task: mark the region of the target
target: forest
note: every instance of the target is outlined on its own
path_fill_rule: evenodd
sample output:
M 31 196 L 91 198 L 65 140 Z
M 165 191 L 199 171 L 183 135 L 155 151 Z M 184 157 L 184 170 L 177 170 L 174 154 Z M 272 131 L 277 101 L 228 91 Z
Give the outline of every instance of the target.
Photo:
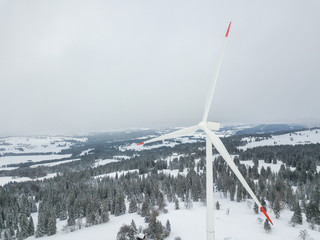
M 116 149 L 117 144 L 125 142 L 130 143 L 135 140 L 126 141 L 122 139 L 115 142 L 100 139 L 90 143 L 94 150 L 88 155 L 83 156 L 80 161 L 62 164 L 57 166 L 32 168 L 24 166 L 10 172 L 11 176 L 36 176 L 55 172 L 59 173 L 56 177 L 41 181 L 33 181 L 17 183 L 10 183 L 0 187 L 0 237 L 7 240 L 12 239 L 23 239 L 33 235 L 37 237 L 56 234 L 56 220 L 68 220 L 64 231 L 74 231 L 81 228 L 108 222 L 110 215 L 119 216 L 127 213 L 136 212 L 142 216 L 148 224 L 147 229 L 137 229 L 134 222 L 129 225 L 125 225 L 119 230 L 118 239 L 134 239 L 134 235 L 141 231 L 150 237 L 157 240 L 165 239 L 171 232 L 170 219 L 164 226 L 157 219 L 158 214 L 166 211 L 166 203 L 175 203 L 176 208 L 183 206 L 188 207 L 192 206 L 192 202 L 206 202 L 206 183 L 205 142 L 180 144 L 173 147 L 164 147 L 142 151 L 138 153 L 132 150 L 120 153 L 131 157 L 130 159 L 114 162 L 93 168 L 91 167 L 96 159 L 111 158 L 120 152 Z M 293 226 L 302 223 L 304 213 L 311 229 L 317 229 L 320 225 L 320 176 L 317 170 L 320 160 L 319 144 L 271 146 L 248 149 L 244 151 L 236 147 L 244 144 L 238 136 L 224 138 L 223 141 L 231 154 L 235 155 L 234 161 L 250 186 L 256 194 L 267 211 L 273 211 L 276 217 L 280 217 L 282 209 L 291 209 L 294 213 L 290 222 Z M 245 201 L 249 196 L 222 158 L 217 156 L 213 164 L 214 178 L 214 191 L 218 191 L 231 201 Z M 270 168 L 259 168 L 259 160 L 274 164 L 283 161 L 279 172 L 272 172 Z M 134 169 L 138 171 L 112 177 L 100 177 L 100 175 Z M 163 169 L 183 171 L 187 170 L 187 174 L 170 175 L 163 173 Z M 38 212 L 38 225 L 35 227 L 31 214 Z M 259 213 L 258 205 L 252 205 L 252 212 Z M 253 166 L 248 167 L 244 165 L 248 161 L 253 161 Z M 173 156 L 170 162 L 166 160 L 169 156 Z

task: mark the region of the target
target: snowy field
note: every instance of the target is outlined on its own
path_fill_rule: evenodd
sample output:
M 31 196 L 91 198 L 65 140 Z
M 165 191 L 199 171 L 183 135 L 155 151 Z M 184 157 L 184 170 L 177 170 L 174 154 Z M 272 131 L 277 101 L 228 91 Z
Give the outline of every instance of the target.
M 19 167 L 11 167 L 1 166 L 0 169 L 0 171 L 8 171 L 17 169 Z
M 0 138 L 0 155 L 4 155 L 6 153 L 24 154 L 25 153 L 59 153 L 63 150 L 68 149 L 75 144 L 73 142 L 83 143 L 87 141 L 87 138 L 66 137 L 50 136 L 45 136 L 41 137 L 14 137 Z
M 97 159 L 99 160 L 95 160 L 95 162 L 92 167 L 96 167 L 106 165 L 106 164 L 114 162 L 118 162 L 118 160 L 112 159 L 107 159 L 101 160 L 103 159 Z
M 92 148 L 81 152 L 79 155 L 80 156 L 84 156 L 89 154 L 90 152 L 91 151 L 95 149 Z
M 242 141 L 247 141 L 248 143 L 244 146 L 239 147 L 239 149 L 241 149 L 245 150 L 248 148 L 252 148 L 262 146 L 266 146 L 287 145 L 294 145 L 316 143 L 320 143 L 320 129 L 315 129 L 317 130 L 313 130 L 309 131 L 309 130 L 286 134 L 280 135 L 272 135 L 272 137 L 271 138 L 259 141 L 256 141 L 254 137 L 247 137 L 242 139 Z
M 31 181 L 42 180 L 52 178 L 58 175 L 56 174 L 58 173 L 51 173 L 53 174 L 48 174 L 47 176 L 39 178 L 32 179 L 27 177 L 16 178 L 10 177 L 0 177 L 0 186 L 2 186 L 8 183 L 13 182 L 20 182 Z
M 320 232 L 310 229 L 304 218 L 303 224 L 293 228 L 288 222 L 294 213 L 288 210 L 282 211 L 279 219 L 275 218 L 273 213 L 269 209 L 269 214 L 273 221 L 272 231 L 268 235 L 263 228 L 263 223 L 259 222 L 258 218 L 265 219 L 264 215 L 260 213 L 257 215 L 252 211 L 253 203 L 250 199 L 244 202 L 232 202 L 225 198 L 217 191 L 214 195 L 214 200 L 221 204 L 221 210 L 215 210 L 215 230 L 216 240 L 223 240 L 227 239 L 238 240 L 288 240 L 299 240 L 298 235 L 301 230 L 306 229 L 311 237 L 315 240 L 320 239 Z M 193 203 L 193 209 L 186 209 L 181 201 L 180 204 L 180 210 L 174 210 L 174 203 L 167 206 L 168 214 L 160 214 L 158 218 L 164 226 L 168 218 L 170 222 L 172 230 L 170 236 L 165 240 L 174 240 L 175 237 L 180 236 L 182 240 L 201 240 L 206 239 L 206 208 L 199 202 Z M 115 240 L 118 231 L 123 224 L 130 224 L 132 219 L 136 222 L 137 227 L 141 226 L 146 227 L 147 225 L 142 217 L 135 213 L 127 214 L 117 217 L 110 215 L 110 221 L 107 223 L 86 228 L 67 233 L 61 230 L 67 221 L 57 221 L 57 234 L 52 236 L 46 236 L 41 238 L 47 240 L 84 240 L 88 239 L 101 240 Z M 33 236 L 27 239 L 37 239 Z M 33 216 L 36 225 L 36 216 Z M 229 214 L 226 213 L 229 208 Z
M 259 163 L 258 170 L 260 172 L 263 166 L 265 170 L 269 167 L 270 167 L 271 171 L 276 173 L 279 172 L 281 166 L 282 164 L 286 165 L 281 161 L 279 160 L 278 159 L 277 164 L 269 163 L 265 163 L 264 160 L 259 160 Z M 250 161 L 240 161 L 240 163 L 245 165 L 248 169 L 249 166 L 252 167 L 254 166 L 254 164 L 252 160 L 248 160 Z M 292 171 L 296 169 L 294 167 L 290 167 L 290 168 Z
M 29 162 L 38 162 L 46 160 L 54 160 L 59 159 L 68 158 L 72 156 L 72 154 L 61 154 L 63 155 L 56 154 L 53 154 L 49 155 L 28 155 L 10 156 L 6 156 L 0 157 L 0 166 L 5 166 L 11 164 L 17 164 Z
M 75 159 L 65 160 L 63 161 L 53 162 L 41 164 L 36 164 L 29 167 L 31 168 L 35 168 L 40 166 L 44 166 L 49 167 L 56 166 L 58 165 L 67 163 L 82 160 L 79 158 Z

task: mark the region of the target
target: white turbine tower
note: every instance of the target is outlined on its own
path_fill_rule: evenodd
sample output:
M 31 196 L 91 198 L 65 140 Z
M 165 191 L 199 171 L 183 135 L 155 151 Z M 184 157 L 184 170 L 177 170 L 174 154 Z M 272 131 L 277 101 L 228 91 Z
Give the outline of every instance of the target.
M 219 60 L 214 78 L 210 88 L 208 96 L 205 105 L 203 117 L 201 122 L 197 125 L 189 127 L 176 131 L 154 138 L 138 144 L 139 145 L 146 144 L 167 139 L 181 137 L 181 136 L 190 135 L 198 130 L 203 130 L 206 134 L 206 196 L 207 200 L 206 219 L 207 224 L 206 228 L 207 236 L 207 240 L 214 240 L 214 220 L 213 213 L 214 209 L 213 192 L 213 171 L 212 164 L 213 160 L 212 151 L 212 144 L 227 163 L 236 176 L 258 206 L 270 222 L 272 224 L 273 224 L 271 220 L 255 195 L 236 166 L 224 145 L 220 139 L 213 131 L 219 130 L 221 124 L 214 122 L 208 122 L 207 120 L 210 107 L 212 101 L 213 95 L 222 61 L 224 51 L 227 39 L 229 34 L 231 23 L 230 21 L 225 37 Z

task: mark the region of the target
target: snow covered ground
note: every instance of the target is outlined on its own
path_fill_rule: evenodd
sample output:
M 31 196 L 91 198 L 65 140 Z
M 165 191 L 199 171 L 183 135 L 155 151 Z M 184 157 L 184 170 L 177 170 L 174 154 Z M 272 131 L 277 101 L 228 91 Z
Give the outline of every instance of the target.
M 305 144 L 316 143 L 320 143 L 320 129 L 317 129 L 309 131 L 309 130 L 286 134 L 280 135 L 272 135 L 272 137 L 271 138 L 259 141 L 255 141 L 255 137 L 247 137 L 242 139 L 243 141 L 247 141 L 248 143 L 244 146 L 239 147 L 239 149 L 241 149 L 245 150 L 248 148 L 252 148 L 262 146 L 266 146 L 287 145 L 292 145 Z
M 0 138 L 0 155 L 7 153 L 23 154 L 26 153 L 50 153 L 48 152 L 56 153 L 60 153 L 61 150 L 68 149 L 75 144 L 73 142 L 83 143 L 87 141 L 87 138 L 68 137 L 56 136 L 44 136 L 40 137 L 12 137 Z
M 80 156 L 84 156 L 89 154 L 90 152 L 91 151 L 95 149 L 92 148 L 81 152 L 79 155 Z
M 118 160 L 112 159 L 107 159 L 101 160 L 103 159 L 99 159 L 94 161 L 96 162 L 93 164 L 93 167 L 96 167 L 105 165 L 109 163 L 116 162 L 118 162 Z
M 63 155 L 57 154 L 52 154 L 50 155 L 28 155 L 10 156 L 6 156 L 0 157 L 0 166 L 12 164 L 17 164 L 29 162 L 38 162 L 46 160 L 52 160 L 59 159 L 68 158 L 72 156 L 72 154 L 61 154 Z
M 282 211 L 279 219 L 275 218 L 273 213 L 269 209 L 269 214 L 274 223 L 271 234 L 266 233 L 263 227 L 263 223 L 259 222 L 258 218 L 265 219 L 264 215 L 260 213 L 257 215 L 252 211 L 253 203 L 250 199 L 244 202 L 232 202 L 222 196 L 219 192 L 215 192 L 213 199 L 221 204 L 221 210 L 215 210 L 215 232 L 216 240 L 224 240 L 229 238 L 233 240 L 284 240 L 288 239 L 292 240 L 297 239 L 300 231 L 306 229 L 311 237 L 315 240 L 320 238 L 320 232 L 310 229 L 304 218 L 303 224 L 300 226 L 292 227 L 288 222 L 294 213 L 288 210 Z M 180 209 L 175 211 L 173 202 L 167 206 L 168 214 L 160 214 L 158 218 L 164 226 L 168 218 L 170 222 L 172 230 L 170 236 L 165 240 L 174 240 L 175 237 L 180 236 L 182 240 L 202 240 L 206 238 L 206 207 L 200 202 L 193 203 L 193 209 L 186 209 L 181 201 L 180 204 Z M 63 226 L 66 225 L 66 221 L 57 221 L 57 235 L 41 237 L 45 240 L 83 240 L 87 239 L 102 240 L 115 240 L 118 231 L 123 224 L 130 224 L 132 219 L 136 222 L 137 227 L 141 226 L 146 227 L 147 225 L 142 217 L 135 213 L 127 214 L 116 217 L 112 215 L 109 222 L 107 223 L 86 228 L 67 233 L 62 231 Z M 37 239 L 33 236 L 27 239 Z M 226 213 L 229 208 L 229 214 Z
M 67 163 L 82 160 L 79 158 L 75 159 L 73 159 L 61 161 L 55 162 L 46 163 L 42 164 L 38 164 L 30 166 L 30 168 L 35 168 L 40 166 L 44 166 L 49 167 L 58 165 Z
M 279 172 L 280 168 L 283 163 L 283 162 L 279 160 L 278 159 L 277 164 L 269 163 L 265 163 L 264 160 L 259 160 L 259 163 L 258 170 L 260 172 L 263 166 L 265 170 L 269 167 L 270 167 L 271 171 L 277 173 L 275 172 Z M 250 161 L 240 161 L 240 163 L 245 165 L 248 169 L 249 166 L 252 167 L 254 166 L 254 164 L 252 160 L 248 160 Z M 291 170 L 293 171 L 295 169 L 294 167 L 290 167 Z
M 8 171 L 13 170 L 19 168 L 17 167 L 10 167 L 2 166 L 1 168 L 0 166 L 0 171 Z
M 26 177 L 16 178 L 10 177 L 4 176 L 6 177 L 0 177 L 0 186 L 2 186 L 10 182 L 20 182 L 31 181 L 42 180 L 52 178 L 58 175 L 56 174 L 58 173 L 51 173 L 53 174 L 48 174 L 47 176 L 39 178 L 33 179 Z

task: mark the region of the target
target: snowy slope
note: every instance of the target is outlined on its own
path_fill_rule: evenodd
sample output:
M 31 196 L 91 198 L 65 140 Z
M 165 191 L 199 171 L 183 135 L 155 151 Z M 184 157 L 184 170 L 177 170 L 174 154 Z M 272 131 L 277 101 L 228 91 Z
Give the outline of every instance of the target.
M 245 202 L 232 202 L 225 198 L 220 193 L 216 192 L 214 196 L 215 201 L 219 201 L 221 208 L 220 210 L 215 210 L 215 222 L 216 240 L 223 240 L 229 237 L 235 240 L 277 240 L 298 239 L 299 231 L 306 228 L 313 240 L 320 239 L 320 232 L 309 229 L 308 225 L 305 220 L 302 226 L 291 227 L 288 223 L 294 212 L 286 210 L 282 212 L 280 218 L 276 219 L 272 213 L 269 213 L 274 223 L 272 227 L 272 232 L 268 234 L 263 230 L 263 224 L 259 223 L 258 218 L 264 219 L 262 212 L 256 216 L 252 209 L 253 203 L 250 199 Z M 193 203 L 193 208 L 189 210 L 184 207 L 182 202 L 180 202 L 180 210 L 174 210 L 174 204 L 168 204 L 168 214 L 161 214 L 158 218 L 164 225 L 168 218 L 172 229 L 170 236 L 165 240 L 174 240 L 175 237 L 180 236 L 182 240 L 193 240 L 197 239 L 201 240 L 206 238 L 206 223 L 205 219 L 206 213 L 206 207 L 201 203 Z M 133 218 L 137 226 L 146 226 L 144 219 L 135 213 L 131 214 L 126 214 L 118 217 L 110 216 L 110 221 L 107 223 L 82 229 L 67 233 L 61 230 L 67 221 L 58 221 L 57 226 L 58 230 L 56 235 L 43 237 L 40 239 L 49 240 L 84 240 L 88 239 L 101 240 L 115 240 L 118 231 L 123 224 L 130 224 Z M 27 239 L 37 239 L 33 236 Z M 229 208 L 230 214 L 226 213 Z
M 272 137 L 267 139 L 260 140 L 256 140 L 255 137 L 248 137 L 242 138 L 242 142 L 243 141 L 249 142 L 244 146 L 242 146 L 238 148 L 244 150 L 248 148 L 250 148 L 262 146 L 266 146 L 287 145 L 292 145 L 305 144 L 316 143 L 320 143 L 320 129 L 315 129 L 317 130 L 313 130 L 309 131 L 309 130 L 286 134 L 280 135 L 272 135 Z
M 7 153 L 23 154 L 26 153 L 59 153 L 63 150 L 68 149 L 73 146 L 75 142 L 82 143 L 86 142 L 87 138 L 66 137 L 50 136 L 45 136 L 41 137 L 14 137 L 0 138 L 0 155 L 3 155 Z
M 32 179 L 28 177 L 19 177 L 21 178 L 11 177 L 6 176 L 4 177 L 0 177 L 0 186 L 2 186 L 8 183 L 13 182 L 20 182 L 31 181 L 42 180 L 52 178 L 58 175 L 56 174 L 58 173 L 51 173 L 53 174 L 48 174 L 47 176 L 39 178 Z
M 28 155 L 10 156 L 6 156 L 0 157 L 0 166 L 12 164 L 17 164 L 29 162 L 38 162 L 46 160 L 52 160 L 59 159 L 68 158 L 72 156 L 72 154 L 64 154 L 60 155 L 56 154 L 52 154 L 50 155 Z

